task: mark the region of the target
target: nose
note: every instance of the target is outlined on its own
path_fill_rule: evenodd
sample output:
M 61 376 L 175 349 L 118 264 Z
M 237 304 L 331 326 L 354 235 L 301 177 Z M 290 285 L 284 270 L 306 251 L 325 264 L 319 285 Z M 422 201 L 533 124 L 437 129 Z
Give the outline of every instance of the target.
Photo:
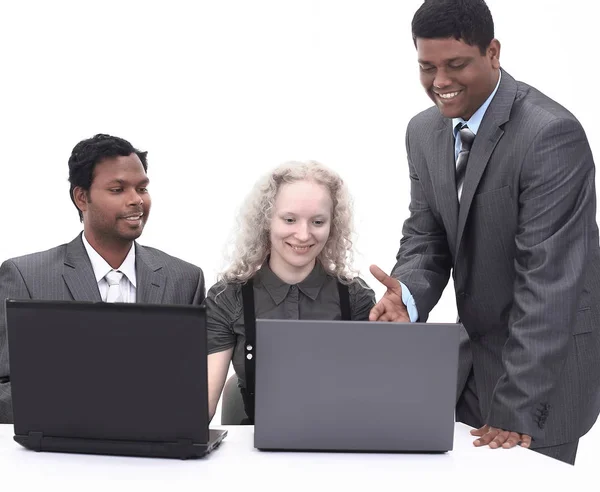
M 298 222 L 297 225 L 295 232 L 295 236 L 297 240 L 301 242 L 305 242 L 309 240 L 311 235 L 310 228 L 309 224 L 306 222 Z
M 143 199 L 141 195 L 139 194 L 137 190 L 133 189 L 132 189 L 127 198 L 128 198 L 128 205 L 133 206 L 139 206 L 143 204 Z
M 433 87 L 441 89 L 446 88 L 452 84 L 452 82 L 446 71 L 441 68 L 437 70 L 433 83 Z

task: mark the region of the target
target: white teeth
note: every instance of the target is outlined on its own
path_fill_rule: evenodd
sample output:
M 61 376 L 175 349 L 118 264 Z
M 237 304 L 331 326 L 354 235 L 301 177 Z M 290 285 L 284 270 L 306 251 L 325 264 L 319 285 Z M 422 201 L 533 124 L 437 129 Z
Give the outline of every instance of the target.
M 450 99 L 458 95 L 460 91 L 458 92 L 446 93 L 444 94 L 438 93 L 438 96 L 444 99 Z
M 292 246 L 294 245 L 290 246 L 295 250 L 300 251 L 305 251 L 309 249 L 311 247 L 309 246 L 301 246 L 303 247 L 297 246 Z

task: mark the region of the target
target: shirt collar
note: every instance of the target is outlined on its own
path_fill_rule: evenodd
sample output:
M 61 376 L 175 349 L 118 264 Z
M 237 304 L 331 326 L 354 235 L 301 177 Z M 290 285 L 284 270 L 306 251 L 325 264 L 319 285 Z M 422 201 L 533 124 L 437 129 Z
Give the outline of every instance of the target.
M 279 278 L 271 269 L 269 265 L 269 259 L 268 257 L 256 274 L 256 280 L 263 285 L 275 303 L 278 305 L 287 297 L 291 286 Z M 315 266 L 309 275 L 301 282 L 296 285 L 300 291 L 312 300 L 316 299 L 327 277 L 325 270 L 318 260 L 316 261 Z
M 106 261 L 90 244 L 83 233 L 81 237 L 92 266 L 96 281 L 97 283 L 104 278 L 107 273 L 113 269 Z M 135 242 L 134 242 L 121 266 L 116 269 L 123 273 L 135 288 L 137 288 L 136 282 L 135 259 Z
M 471 117 L 467 122 L 461 118 L 452 118 L 452 124 L 454 136 L 456 138 L 458 131 L 457 125 L 466 123 L 471 131 L 476 135 L 480 126 L 485 113 L 497 91 L 500 83 L 501 77 L 501 71 L 499 71 L 499 76 L 498 81 L 495 88 L 486 100 Z

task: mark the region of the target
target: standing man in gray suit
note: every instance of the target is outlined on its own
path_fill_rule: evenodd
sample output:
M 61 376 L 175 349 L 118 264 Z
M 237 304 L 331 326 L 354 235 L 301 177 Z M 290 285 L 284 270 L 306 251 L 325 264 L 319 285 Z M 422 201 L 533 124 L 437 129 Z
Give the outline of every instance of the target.
M 134 241 L 141 235 L 151 207 L 148 185 L 146 152 L 137 151 L 126 139 L 100 134 L 76 144 L 69 160 L 70 195 L 83 223 L 83 233 L 70 242 L 49 250 L 5 261 L 0 268 L 0 423 L 12 423 L 11 391 L 4 303 L 6 298 L 23 299 L 128 302 L 160 304 L 201 304 L 205 296 L 204 276 L 200 268 L 156 249 L 139 245 Z
M 436 105 L 412 118 L 408 126 L 406 139 L 411 185 L 410 217 L 405 221 L 397 262 L 390 277 L 373 265 L 372 272 L 389 289 L 371 312 L 371 320 L 426 321 L 452 274 L 459 317 L 466 331 L 460 357 L 461 370 L 456 419 L 475 427 L 475 445 L 508 448 L 519 444 L 573 465 L 579 438 L 593 426 L 600 409 L 600 248 L 596 219 L 595 164 L 582 126 L 570 112 L 532 87 L 517 81 L 500 67 L 500 43 L 494 37 L 493 19 L 483 0 L 425 0 L 411 22 L 423 87 Z

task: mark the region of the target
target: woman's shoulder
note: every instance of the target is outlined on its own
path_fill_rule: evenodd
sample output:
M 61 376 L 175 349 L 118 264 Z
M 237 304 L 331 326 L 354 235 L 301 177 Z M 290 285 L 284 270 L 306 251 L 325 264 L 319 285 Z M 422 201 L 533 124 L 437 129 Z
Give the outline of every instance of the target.
M 213 297 L 220 296 L 224 294 L 231 296 L 237 293 L 241 290 L 242 283 L 238 282 L 232 282 L 223 280 L 219 280 L 209 288 L 207 295 L 207 297 Z
M 351 292 L 372 291 L 372 290 L 365 280 L 361 276 L 356 276 L 351 278 L 347 278 L 337 279 L 337 281 L 343 284 L 346 284 Z
M 350 278 L 346 277 L 342 278 L 337 277 L 329 274 L 330 279 L 343 285 L 347 286 L 351 301 L 361 298 L 375 298 L 375 293 L 370 287 L 364 279 L 359 276 L 357 276 Z
M 242 303 L 242 294 L 241 296 L 242 283 L 234 282 L 229 282 L 221 280 L 215 283 L 209 290 L 206 296 L 206 303 L 208 308 L 224 310 L 229 311 L 233 317 L 238 314 L 241 309 Z
M 359 276 L 355 276 L 351 281 L 349 285 L 350 291 L 356 294 L 374 295 L 374 291 L 364 279 Z

